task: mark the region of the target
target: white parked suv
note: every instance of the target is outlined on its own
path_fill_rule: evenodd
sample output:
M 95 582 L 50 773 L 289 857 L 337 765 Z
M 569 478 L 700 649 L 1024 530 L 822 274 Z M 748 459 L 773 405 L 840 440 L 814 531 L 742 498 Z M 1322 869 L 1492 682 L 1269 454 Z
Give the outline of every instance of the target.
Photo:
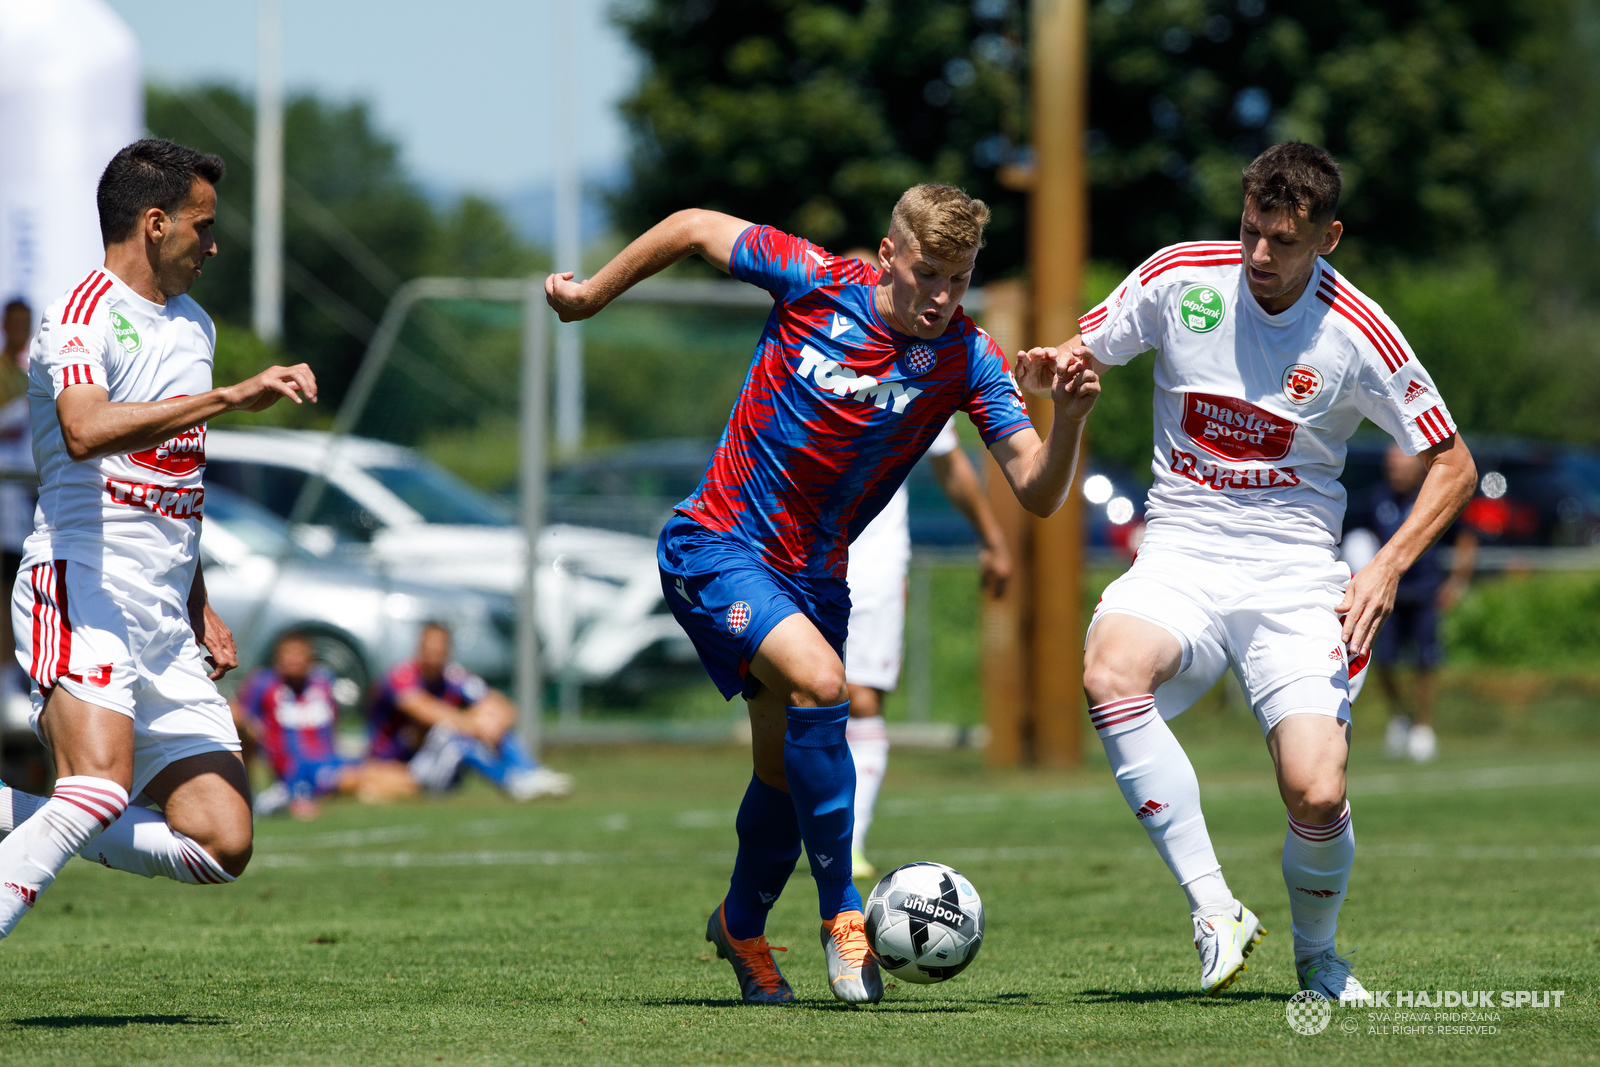
M 321 556 L 354 555 L 402 580 L 515 594 L 521 589 L 526 556 L 524 540 L 511 507 L 473 488 L 409 448 L 351 436 L 338 445 L 321 500 L 297 540 Z M 652 542 L 637 536 L 584 527 L 551 524 L 542 532 L 537 549 L 537 623 L 546 671 L 586 685 L 645 685 L 657 666 L 675 670 L 695 662 L 692 644 L 665 607 Z M 230 488 L 286 519 L 307 480 L 322 467 L 333 438 L 322 432 L 269 429 L 215 430 L 208 432 L 205 483 Z

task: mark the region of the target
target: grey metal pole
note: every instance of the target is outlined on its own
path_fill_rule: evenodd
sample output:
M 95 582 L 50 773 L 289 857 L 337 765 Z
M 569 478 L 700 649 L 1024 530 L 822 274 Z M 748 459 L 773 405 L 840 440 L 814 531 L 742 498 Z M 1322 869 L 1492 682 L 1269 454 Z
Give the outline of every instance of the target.
M 535 281 L 527 285 L 524 306 L 521 405 L 520 477 L 521 520 L 527 548 L 516 637 L 516 678 L 520 728 L 526 745 L 537 758 L 541 745 L 542 687 L 538 658 L 537 612 L 538 543 L 545 516 L 549 330 L 543 285 Z
M 254 332 L 262 341 L 275 342 L 282 336 L 283 308 L 283 131 L 282 26 L 279 0 L 258 0 L 257 76 L 253 232 L 253 306 L 252 323 Z
M 555 11 L 556 125 L 553 224 L 557 271 L 573 270 L 576 279 L 583 279 L 581 235 L 581 182 L 578 155 L 579 130 L 577 117 L 578 97 L 577 26 L 573 3 L 558 2 Z M 584 361 L 582 323 L 574 322 L 556 325 L 555 407 L 555 435 L 558 454 L 570 457 L 580 450 L 584 429 Z

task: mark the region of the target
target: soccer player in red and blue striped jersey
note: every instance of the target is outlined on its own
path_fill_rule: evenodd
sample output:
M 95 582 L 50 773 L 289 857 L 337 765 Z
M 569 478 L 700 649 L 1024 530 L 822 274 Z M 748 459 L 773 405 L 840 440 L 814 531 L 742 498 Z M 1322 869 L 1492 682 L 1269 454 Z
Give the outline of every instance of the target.
M 1044 516 L 1057 510 L 1071 485 L 1081 428 L 1100 390 L 1089 362 L 1064 352 L 1019 354 L 1014 380 L 997 345 L 960 311 L 988 219 L 987 206 L 951 186 L 921 185 L 906 192 L 896 206 L 875 267 L 832 254 L 804 239 L 708 210 L 680 211 L 642 235 L 587 282 L 559 273 L 546 279 L 547 300 L 565 322 L 589 318 L 631 286 L 692 254 L 771 293 L 775 302 L 724 434 L 705 476 L 662 531 L 657 557 L 667 603 L 694 641 L 706 669 L 725 697 L 745 696 L 751 714 L 755 771 L 738 816 L 739 851 L 729 893 L 710 920 L 707 936 L 733 965 L 746 1001 L 792 1001 L 763 936 L 766 916 L 805 844 L 816 881 L 831 988 L 841 1001 L 876 1001 L 883 987 L 864 934 L 860 897 L 851 884 L 853 766 L 845 740 L 848 699 L 841 655 L 850 608 L 846 574 L 849 544 L 886 503 L 950 417 L 966 410 L 1025 508 Z M 1028 419 L 1019 385 L 1055 404 L 1053 427 L 1042 441 Z

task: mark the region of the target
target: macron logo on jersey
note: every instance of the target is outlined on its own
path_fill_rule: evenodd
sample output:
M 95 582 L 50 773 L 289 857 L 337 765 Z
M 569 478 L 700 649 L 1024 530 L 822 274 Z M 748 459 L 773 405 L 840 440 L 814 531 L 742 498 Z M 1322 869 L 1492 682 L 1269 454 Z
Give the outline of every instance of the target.
M 834 313 L 830 327 L 830 339 L 835 339 L 854 328 L 855 324 L 852 319 Z
M 797 373 L 802 378 L 810 378 L 821 389 L 842 398 L 853 394 L 855 401 L 872 403 L 880 410 L 891 410 L 896 414 L 903 414 L 908 404 L 924 391 L 895 382 L 880 382 L 872 376 L 849 376 L 839 363 L 825 357 L 807 344 L 802 349 L 802 358 Z

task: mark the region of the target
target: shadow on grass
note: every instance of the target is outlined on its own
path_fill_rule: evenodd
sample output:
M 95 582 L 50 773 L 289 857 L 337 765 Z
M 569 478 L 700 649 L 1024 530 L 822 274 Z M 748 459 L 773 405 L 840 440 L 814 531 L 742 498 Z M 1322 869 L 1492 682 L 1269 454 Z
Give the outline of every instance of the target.
M 1117 1003 L 1134 1004 L 1187 1001 L 1220 1005 L 1268 1000 L 1282 1001 L 1288 999 L 1284 994 L 1256 991 L 1231 991 L 1220 997 L 1207 997 L 1197 990 L 1141 990 L 1137 991 L 1092 989 L 1083 991 L 1074 999 L 1084 1003 Z
M 227 1025 L 232 1021 L 220 1017 L 210 1016 L 145 1014 L 141 1015 L 73 1015 L 24 1018 L 11 1020 L 14 1024 L 20 1026 L 59 1029 L 82 1028 L 114 1028 L 138 1025 L 169 1026 L 214 1026 Z
M 986 1006 L 1046 1006 L 1046 1002 L 1028 999 L 1029 994 L 1002 994 L 992 997 L 962 998 L 958 1003 L 947 1000 L 933 1002 L 896 998 L 884 1000 L 875 1005 L 860 1005 L 862 1009 L 871 1011 L 922 1014 L 965 1014 Z M 652 999 L 639 1002 L 645 1007 L 759 1008 L 763 1005 L 749 1005 L 737 998 L 704 998 L 683 997 Z M 802 999 L 787 1005 L 771 1005 L 777 1009 L 797 1009 L 827 1012 L 845 1012 L 857 1010 L 857 1005 L 832 1000 Z

